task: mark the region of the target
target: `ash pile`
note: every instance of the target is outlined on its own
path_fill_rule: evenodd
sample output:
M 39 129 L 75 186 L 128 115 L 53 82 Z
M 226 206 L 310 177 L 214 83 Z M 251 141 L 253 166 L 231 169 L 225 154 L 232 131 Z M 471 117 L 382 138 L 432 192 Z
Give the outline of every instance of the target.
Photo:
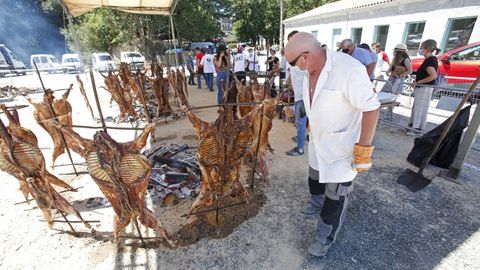
M 196 158 L 196 147 L 189 146 L 186 144 L 167 144 L 163 143 L 156 147 L 145 151 L 145 155 L 152 166 L 152 172 L 148 188 L 148 192 L 152 199 L 160 199 L 164 204 L 168 204 L 179 199 L 190 198 L 196 197 L 200 191 L 201 187 L 201 173 L 199 165 Z

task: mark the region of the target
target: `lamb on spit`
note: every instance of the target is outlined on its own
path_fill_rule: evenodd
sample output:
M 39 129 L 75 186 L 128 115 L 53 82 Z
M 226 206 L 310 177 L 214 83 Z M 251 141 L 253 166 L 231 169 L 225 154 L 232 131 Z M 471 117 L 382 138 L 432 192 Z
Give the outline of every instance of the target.
M 19 141 L 22 141 L 30 144 L 37 148 L 38 148 L 38 142 L 37 138 L 34 133 L 30 130 L 21 126 L 17 112 L 13 110 L 13 114 L 8 110 L 5 104 L 0 104 L 0 108 L 4 113 L 9 121 L 9 126 L 8 124 L 7 130 L 11 137 Z M 25 177 L 20 177 L 21 175 L 9 165 L 7 161 L 3 158 L 6 168 L 1 170 L 3 170 L 19 179 L 20 183 L 20 188 L 28 203 L 28 192 L 26 192 L 26 186 Z M 62 187 L 66 189 L 72 190 L 72 187 L 49 172 L 47 172 L 43 165 L 42 170 L 44 170 L 45 176 L 48 182 L 54 185 Z M 42 157 L 43 160 L 43 154 Z
M 250 103 L 254 101 L 254 99 L 252 91 L 252 86 L 250 85 L 244 85 L 234 76 L 235 80 L 235 84 L 236 86 L 238 91 L 237 100 L 239 103 Z M 251 111 L 252 111 L 254 106 L 240 106 L 239 110 L 240 116 L 241 117 L 245 116 L 246 115 Z
M 173 113 L 173 111 L 170 105 L 168 97 L 168 93 L 169 89 L 168 82 L 165 78 L 164 80 L 162 73 L 160 72 L 161 73 L 157 74 L 156 78 L 147 78 L 148 81 L 151 82 L 152 86 L 152 91 L 155 97 L 157 104 L 157 111 L 156 116 L 158 117 L 172 113 Z
M 120 114 L 117 120 L 119 122 L 127 118 L 128 116 L 137 117 L 137 114 L 133 105 L 133 98 L 130 92 L 130 85 L 125 83 L 123 87 L 122 84 L 116 75 L 110 71 L 107 76 L 101 75 L 104 77 L 105 81 L 106 88 L 103 89 L 107 90 L 112 96 L 111 100 L 114 100 L 118 105 L 120 110 Z
M 116 214 L 114 218 L 114 239 L 117 240 L 120 233 L 132 220 L 136 223 L 137 217 L 141 223 L 150 228 L 163 235 L 170 245 L 175 246 L 167 232 L 155 217 L 152 211 L 147 208 L 145 204 L 145 196 L 151 173 L 151 167 L 146 157 L 140 154 L 140 150 L 146 145 L 147 138 L 154 128 L 153 124 L 148 125 L 135 141 L 124 143 L 119 143 L 112 139 L 107 132 L 100 131 L 95 134 L 93 140 L 83 138 L 69 127 L 65 127 L 55 124 L 64 132 L 66 136 L 71 138 L 73 143 L 83 150 L 81 155 L 86 159 L 87 166 L 90 174 L 95 182 L 111 204 Z
M 188 98 L 187 100 L 188 95 L 186 83 L 186 80 L 184 76 L 182 76 L 181 71 L 177 71 L 171 70 L 168 75 L 167 77 L 170 85 L 170 87 L 174 89 L 175 97 L 180 99 L 180 105 L 190 106 L 188 104 Z
M 199 141 L 197 152 L 197 156 L 202 174 L 202 185 L 201 190 L 196 200 L 191 207 L 189 214 L 193 213 L 200 208 L 204 207 L 208 207 L 226 197 L 237 198 L 244 199 L 249 195 L 240 182 L 240 167 L 242 162 L 242 158 L 249 149 L 251 140 L 250 136 L 253 120 L 258 117 L 259 110 L 254 110 L 244 117 L 238 120 L 234 120 L 233 109 L 229 106 L 224 106 L 219 109 L 219 115 L 217 119 L 214 123 L 209 123 L 200 119 L 191 111 L 185 106 L 182 107 L 193 126 Z
M 92 228 L 89 224 L 85 222 L 77 210 L 52 187 L 49 183 L 53 183 L 52 176 L 65 185 L 70 188 L 67 184 L 53 176 L 48 174 L 45 168 L 45 161 L 41 151 L 37 146 L 10 133 L 1 120 L 0 121 L 0 168 L 15 177 L 20 181 L 20 188 L 28 203 L 28 196 L 30 193 L 44 215 L 49 227 L 53 226 L 53 218 L 51 212 L 52 208 L 63 212 L 75 215 L 84 223 L 87 228 Z
M 38 103 L 34 102 L 29 98 L 26 99 L 33 105 L 35 109 L 33 113 L 34 118 L 39 125 L 45 130 L 47 131 L 53 140 L 54 146 L 52 154 L 52 167 L 54 167 L 55 162 L 58 157 L 65 152 L 65 147 L 61 138 L 61 135 L 58 130 L 49 123 L 49 119 L 53 119 L 54 115 L 51 110 L 50 104 L 51 105 L 59 122 L 64 125 L 68 126 L 72 126 L 72 108 L 67 99 L 74 84 L 71 84 L 67 91 L 62 96 L 60 99 L 56 99 L 51 90 L 47 88 L 47 93 L 44 94 L 43 101 Z

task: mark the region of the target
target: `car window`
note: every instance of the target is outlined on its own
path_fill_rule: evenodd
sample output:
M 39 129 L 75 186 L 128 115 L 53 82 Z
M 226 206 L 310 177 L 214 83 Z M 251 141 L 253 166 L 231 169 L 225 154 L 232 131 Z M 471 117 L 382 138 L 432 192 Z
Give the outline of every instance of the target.
M 98 57 L 100 61 L 110 61 L 113 59 L 109 56 L 111 55 L 101 55 Z
M 76 63 L 80 61 L 76 58 L 65 58 L 64 61 L 66 63 Z
M 133 57 L 131 58 L 136 57 L 140 57 L 142 56 L 138 53 L 129 53 L 125 56 L 128 58 L 130 58 Z
M 48 63 L 47 57 L 46 56 L 42 56 L 40 57 L 41 63 Z
M 57 58 L 52 57 L 49 57 L 50 61 L 53 63 L 58 63 L 56 59 Z
M 13 59 L 19 61 L 20 61 L 18 57 L 11 51 L 9 51 L 9 53 L 12 58 Z
M 2 53 L 0 51 L 0 64 L 6 64 L 6 61 Z
M 473 61 L 480 60 L 480 45 L 477 46 L 473 47 L 472 47 L 458 52 L 451 55 L 451 60 L 469 61 Z

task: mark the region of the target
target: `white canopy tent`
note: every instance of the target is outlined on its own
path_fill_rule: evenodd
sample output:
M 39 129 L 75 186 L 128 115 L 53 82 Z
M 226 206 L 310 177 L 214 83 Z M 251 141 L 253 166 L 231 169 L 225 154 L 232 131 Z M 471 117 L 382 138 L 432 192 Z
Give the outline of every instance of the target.
M 170 22 L 172 33 L 173 44 L 175 52 L 177 51 L 175 43 L 175 34 L 172 15 L 173 15 L 178 0 L 63 0 L 64 6 L 70 14 L 76 17 L 84 14 L 96 8 L 110 8 L 120 10 L 126 12 L 140 14 L 162 15 L 170 17 Z M 175 53 L 176 66 L 178 66 L 178 55 Z
M 74 16 L 79 16 L 84 14 L 96 8 L 111 8 L 121 10 L 126 12 L 142 14 L 171 15 L 176 7 L 177 0 L 64 0 L 70 14 Z

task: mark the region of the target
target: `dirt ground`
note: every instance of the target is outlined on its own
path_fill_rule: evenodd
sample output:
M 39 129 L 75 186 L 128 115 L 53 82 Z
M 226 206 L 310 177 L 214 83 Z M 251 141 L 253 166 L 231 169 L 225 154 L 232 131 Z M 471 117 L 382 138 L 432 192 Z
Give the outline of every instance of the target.
M 150 200 L 146 203 L 157 215 L 168 230 L 181 225 L 178 232 L 185 238 L 196 238 L 193 244 L 172 249 L 161 245 L 150 245 L 145 249 L 138 244 L 138 240 L 122 240 L 115 244 L 108 240 L 97 240 L 80 223 L 73 226 L 82 234 L 77 238 L 70 234 L 65 224 L 55 224 L 55 230 L 48 229 L 39 210 L 32 204 L 14 204 L 23 201 L 16 179 L 0 171 L 2 196 L 0 202 L 0 269 L 434 269 L 476 269 L 480 263 L 480 149 L 478 140 L 470 154 L 458 184 L 436 177 L 431 185 L 419 192 L 413 193 L 396 183 L 396 178 L 407 168 L 413 168 L 405 159 L 413 144 L 413 138 L 396 128 L 384 127 L 378 129 L 375 138 L 374 168 L 356 178 L 346 220 L 337 241 L 325 258 L 315 258 L 309 255 L 307 249 L 313 241 L 315 218 L 303 216 L 301 210 L 308 197 L 307 176 L 308 165 L 307 156 L 289 157 L 284 154 L 294 146 L 290 139 L 295 133 L 294 125 L 276 119 L 270 134 L 270 142 L 275 151 L 267 154 L 270 176 L 268 185 L 262 185 L 256 192 L 256 210 L 244 214 L 248 219 L 242 218 L 242 209 L 231 217 L 237 219 L 232 232 L 213 229 L 204 223 L 197 226 L 180 215 L 189 208 L 191 200 L 180 201 L 175 215 L 155 201 Z M 53 173 L 75 186 L 82 187 L 77 193 L 68 193 L 64 196 L 75 205 L 85 219 L 100 221 L 93 226 L 105 235 L 111 232 L 113 211 L 110 207 L 86 209 L 84 204 L 88 198 L 103 196 L 88 174 L 82 174 L 78 177 L 71 175 L 72 170 L 66 154 L 58 159 Z M 155 138 L 157 142 L 196 144 L 196 140 L 190 122 L 185 118 L 156 129 Z M 33 121 L 30 107 L 19 111 L 22 124 L 31 129 L 39 139 L 40 145 L 49 166 L 52 143 L 49 136 Z M 96 124 L 85 108 L 81 95 L 76 87 L 69 99 L 73 107 L 75 124 Z M 189 100 L 192 106 L 215 104 L 216 94 L 205 89 L 201 90 L 191 87 Z M 45 75 L 45 85 L 54 89 L 66 88 L 75 78 L 71 75 Z M 105 117 L 115 116 L 118 112 L 117 106 L 110 107 L 108 93 L 99 90 Z M 14 86 L 38 86 L 40 82 L 33 76 L 13 78 Z M 112 130 L 110 134 L 119 141 L 131 141 L 136 132 Z M 199 118 L 215 120 L 215 109 L 197 111 Z M 91 137 L 96 130 L 77 129 L 82 136 Z M 428 167 L 425 173 L 432 177 L 438 173 L 438 169 Z M 147 237 L 155 237 L 154 231 L 142 229 L 142 234 Z M 22 97 L 8 104 L 27 104 Z M 84 159 L 74 153 L 75 163 L 82 164 Z M 137 234 L 133 226 L 129 225 L 127 235 Z M 86 172 L 86 168 L 78 164 L 77 171 Z M 1 79 L 0 84 L 9 83 L 11 79 Z M 90 103 L 94 106 L 93 94 L 89 93 Z M 104 85 L 99 77 L 96 85 Z M 83 77 L 85 85 L 91 84 Z

